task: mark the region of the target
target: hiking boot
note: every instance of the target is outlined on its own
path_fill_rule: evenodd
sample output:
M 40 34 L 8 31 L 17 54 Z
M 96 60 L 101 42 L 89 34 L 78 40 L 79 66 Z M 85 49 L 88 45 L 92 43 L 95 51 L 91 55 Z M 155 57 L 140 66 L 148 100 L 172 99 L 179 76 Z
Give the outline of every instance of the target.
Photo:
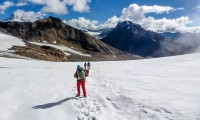
M 76 97 L 80 97 L 80 95 L 76 95 Z

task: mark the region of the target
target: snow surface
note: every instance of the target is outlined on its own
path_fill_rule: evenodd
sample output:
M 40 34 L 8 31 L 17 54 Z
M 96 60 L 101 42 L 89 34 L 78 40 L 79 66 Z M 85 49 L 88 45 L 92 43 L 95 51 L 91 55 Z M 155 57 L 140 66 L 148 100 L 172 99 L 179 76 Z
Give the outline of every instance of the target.
M 12 47 L 14 45 L 25 46 L 25 44 L 22 40 L 12 36 L 1 33 L 0 34 L 0 51 L 8 51 L 8 49 Z
M 30 43 L 38 45 L 44 45 L 53 47 L 58 49 L 64 52 L 67 56 L 72 55 L 70 53 L 78 54 L 78 55 L 90 57 L 92 56 L 89 54 L 84 54 L 80 52 L 65 46 L 61 45 L 56 45 L 45 43 L 31 42 Z
M 91 62 L 91 68 L 90 75 L 87 79 L 87 83 L 86 85 L 88 96 L 87 98 L 75 98 L 76 92 L 76 81 L 73 77 L 77 64 L 83 65 L 83 63 L 77 62 L 48 62 L 32 60 L 24 60 L 0 57 L 0 110 L 0 120 L 89 120 L 160 120 L 200 120 L 200 73 L 200 53 L 186 55 L 152 59 L 129 61 Z

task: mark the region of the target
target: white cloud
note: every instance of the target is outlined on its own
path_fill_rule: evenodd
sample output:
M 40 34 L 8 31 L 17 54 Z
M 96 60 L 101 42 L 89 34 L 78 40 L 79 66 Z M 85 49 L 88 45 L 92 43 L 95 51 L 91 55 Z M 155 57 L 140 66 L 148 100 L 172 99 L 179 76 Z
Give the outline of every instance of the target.
M 175 19 L 168 19 L 164 18 L 160 19 L 154 19 L 153 17 L 149 17 L 144 20 L 143 23 L 140 23 L 143 27 L 149 30 L 151 30 L 157 32 L 166 32 L 164 31 L 173 32 L 177 31 L 182 32 L 184 31 L 180 31 L 180 28 L 186 28 L 186 24 L 187 24 L 191 23 L 190 19 L 186 16 L 182 16 L 182 17 Z
M 200 27 L 183 27 L 181 28 L 180 26 L 179 30 L 180 32 L 185 33 L 187 32 L 192 33 L 200 33 Z
M 21 6 L 25 6 L 29 4 L 25 2 L 20 2 L 15 5 L 19 7 Z
M 5 10 L 6 10 L 10 7 L 15 5 L 14 2 L 7 1 L 2 4 L 0 4 L 0 13 L 3 14 L 4 14 Z
M 89 20 L 82 17 L 77 18 L 79 19 L 73 19 L 66 21 L 62 21 L 67 24 L 68 24 L 77 28 L 88 29 L 95 29 L 93 30 L 97 29 L 97 27 L 98 21 L 94 20 Z
M 122 10 L 122 14 L 121 19 L 124 20 L 134 20 L 136 22 L 141 22 L 146 18 L 145 15 L 145 14 L 150 13 L 154 13 L 158 14 L 167 13 L 174 11 L 175 11 L 177 10 L 172 7 L 168 6 L 159 6 L 155 5 L 151 6 L 140 6 L 136 4 L 131 4 L 129 7 L 125 8 Z
M 73 10 L 77 12 L 88 12 L 90 8 L 88 4 L 92 1 L 90 0 L 26 0 L 29 2 L 42 5 L 44 6 L 42 7 L 41 11 L 47 13 L 63 14 L 67 14 L 68 12 L 67 8 L 68 6 L 72 6 Z
M 80 17 L 77 19 L 73 19 L 66 21 L 68 20 L 64 20 L 63 22 L 77 28 L 86 29 L 94 30 L 98 30 L 108 28 L 114 28 L 118 22 L 120 22 L 121 19 L 116 16 L 112 16 L 114 17 L 110 18 L 105 22 L 101 24 L 100 23 L 99 25 L 97 20 L 92 20 L 86 19 L 82 17 Z
M 0 3 L 0 14 L 4 14 L 6 10 L 10 7 L 17 6 L 18 7 L 27 5 L 27 3 L 25 2 L 14 3 L 14 2 L 7 1 L 5 2 L 1 5 Z
M 185 9 L 183 8 L 175 8 L 168 6 L 159 6 L 155 5 L 151 6 L 140 6 L 136 4 L 131 4 L 131 5 L 126 8 L 125 7 L 122 11 L 122 15 L 120 17 L 114 16 L 110 18 L 105 22 L 101 24 L 93 24 L 93 27 L 89 28 L 91 29 L 96 28 L 94 29 L 114 28 L 117 24 L 117 23 L 124 20 L 128 20 L 133 22 L 139 24 L 146 29 L 149 30 L 156 32 L 190 32 L 195 33 L 199 32 L 200 34 L 200 27 L 188 27 L 186 26 L 192 23 L 191 19 L 187 16 L 182 16 L 178 18 L 172 19 L 163 18 L 159 19 L 155 19 L 155 18 L 151 16 L 147 16 L 148 13 L 162 14 L 165 13 L 170 14 L 168 13 L 178 11 L 181 10 Z M 73 23 L 68 21 L 67 22 L 73 26 L 81 28 L 82 28 L 83 25 L 85 28 L 84 24 L 80 24 L 80 21 L 72 19 Z M 84 18 L 80 19 L 78 20 L 84 20 Z M 93 20 L 87 20 L 90 21 L 92 23 Z
M 188 16 L 181 16 L 180 18 L 172 19 L 163 18 L 161 19 L 155 19 L 154 17 L 150 16 L 146 17 L 147 13 L 153 13 L 158 14 L 174 12 L 177 11 L 185 9 L 183 8 L 175 8 L 168 6 L 155 6 L 157 5 L 149 6 L 140 6 L 136 4 L 133 4 L 128 7 L 123 9 L 122 11 L 122 15 L 119 17 L 117 18 L 121 20 L 121 21 L 125 20 L 129 20 L 136 23 L 141 25 L 143 27 L 148 30 L 151 30 L 155 32 L 193 32 L 198 32 L 200 31 L 200 27 L 192 27 L 194 28 L 186 27 L 186 26 L 192 22 Z M 113 25 L 118 23 L 116 22 L 117 23 L 112 23 Z
M 199 6 L 193 7 L 193 9 L 200 9 L 200 4 Z
M 47 13 L 63 14 L 69 13 L 68 12 L 66 7 L 66 3 L 64 1 L 58 0 L 27 0 L 27 2 L 30 2 L 36 4 L 43 5 L 43 7 L 41 9 L 42 12 Z
M 37 4 L 45 4 L 46 3 L 45 0 L 27 0 L 27 1 Z
M 28 22 L 33 22 L 44 17 L 46 15 L 40 12 L 28 11 L 19 10 L 19 9 L 15 11 L 14 10 L 14 14 L 17 18 L 16 19 Z
M 116 17 L 118 16 L 114 16 L 110 18 L 104 23 L 99 25 L 100 29 L 107 28 L 114 28 L 115 27 L 117 23 L 121 21 L 121 18 Z
M 154 17 L 150 16 L 146 17 L 145 15 L 148 13 L 153 13 L 160 14 L 165 12 L 166 13 L 173 12 L 185 9 L 183 8 L 175 8 L 168 6 L 140 6 L 136 4 L 133 4 L 128 7 L 129 8 L 124 8 L 122 11 L 122 15 L 120 18 L 123 20 L 129 20 L 139 24 L 146 29 L 151 30 L 157 32 L 183 32 L 181 33 L 188 32 L 196 33 L 200 32 L 200 27 L 188 27 L 186 26 L 193 22 L 192 21 L 188 16 L 182 16 L 178 18 L 174 19 L 169 19 L 165 18 L 159 19 L 155 19 Z
M 184 8 L 180 7 L 182 8 L 175 8 L 175 11 L 182 10 L 184 10 Z
M 78 12 L 82 12 L 80 13 L 84 12 L 88 12 L 89 10 L 88 2 L 89 3 L 92 1 L 90 0 L 65 0 L 67 4 L 73 6 L 73 10 Z
M 64 1 L 56 0 L 50 0 L 52 1 L 47 0 L 49 1 L 45 0 L 45 5 L 41 10 L 42 12 L 49 13 L 64 14 L 68 13 L 67 10 L 66 5 L 62 2 Z

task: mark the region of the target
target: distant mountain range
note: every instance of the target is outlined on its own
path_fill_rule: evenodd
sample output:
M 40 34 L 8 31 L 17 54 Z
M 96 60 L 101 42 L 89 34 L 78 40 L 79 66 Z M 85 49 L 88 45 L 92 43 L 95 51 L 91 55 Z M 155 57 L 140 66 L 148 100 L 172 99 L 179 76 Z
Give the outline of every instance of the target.
M 74 48 L 79 51 L 81 51 L 84 53 L 90 54 L 94 57 L 92 58 L 87 58 L 90 59 L 95 59 L 100 60 L 100 59 L 104 60 L 115 59 L 130 59 L 139 58 L 135 56 L 124 52 L 114 48 L 93 37 L 88 34 L 85 33 L 81 30 L 79 30 L 63 23 L 60 19 L 53 17 L 49 17 L 33 22 L 18 22 L 14 21 L 0 22 L 0 31 L 4 33 L 10 34 L 19 38 L 21 38 L 25 41 L 31 41 L 42 42 L 53 44 L 57 44 L 66 46 L 70 48 Z M 83 56 L 79 57 L 77 58 L 83 58 Z
M 25 41 L 34 41 L 44 43 L 63 45 L 77 50 L 87 54 L 91 54 L 93 57 L 88 59 L 105 60 L 133 59 L 140 58 L 137 56 L 146 57 L 159 57 L 189 53 L 194 52 L 199 48 L 200 44 L 200 35 L 188 33 L 187 34 L 177 33 L 168 33 L 170 32 L 162 33 L 157 33 L 152 31 L 146 30 L 139 25 L 131 22 L 132 21 L 123 21 L 117 24 L 118 25 L 114 28 L 95 30 L 80 30 L 65 24 L 59 18 L 51 17 L 46 18 L 38 20 L 31 21 L 14 14 L 11 17 L 4 21 L 0 21 L 0 32 L 6 33 L 15 36 L 24 40 Z M 86 59 L 82 56 L 72 55 L 70 60 L 77 59 Z M 94 35 L 94 37 L 88 34 Z M 47 47 L 41 48 L 43 49 Z

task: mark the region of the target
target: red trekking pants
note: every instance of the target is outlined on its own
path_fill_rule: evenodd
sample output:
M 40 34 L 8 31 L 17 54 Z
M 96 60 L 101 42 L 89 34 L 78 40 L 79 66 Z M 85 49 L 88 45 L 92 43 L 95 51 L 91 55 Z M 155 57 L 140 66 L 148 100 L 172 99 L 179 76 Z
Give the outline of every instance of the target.
M 77 89 L 79 97 L 80 95 L 80 85 L 82 88 L 84 96 L 88 95 L 86 94 L 85 81 L 77 81 Z

